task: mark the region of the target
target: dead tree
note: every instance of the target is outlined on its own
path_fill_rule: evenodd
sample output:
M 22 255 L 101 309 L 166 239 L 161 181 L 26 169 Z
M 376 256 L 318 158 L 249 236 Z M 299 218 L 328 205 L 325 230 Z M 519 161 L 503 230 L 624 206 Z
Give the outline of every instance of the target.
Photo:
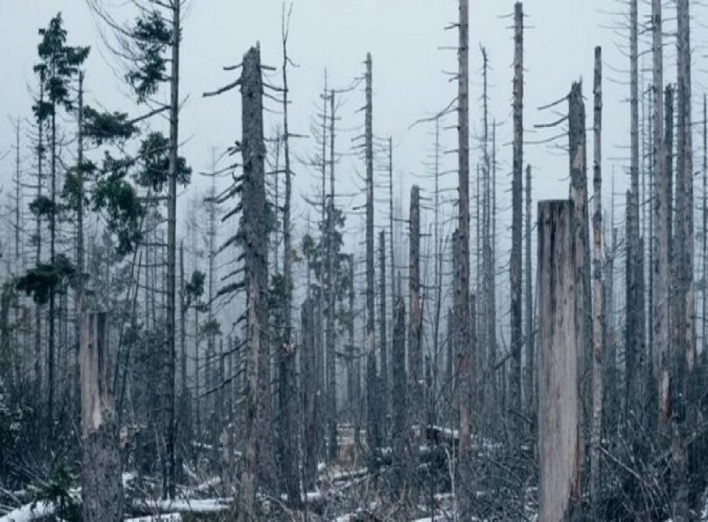
M 406 373 L 405 334 L 405 306 L 402 296 L 396 294 L 393 322 L 392 351 L 391 357 L 392 369 L 392 459 L 391 488 L 395 495 L 400 495 L 407 481 L 408 460 L 407 447 L 409 425 L 408 416 L 408 397 Z
M 379 236 L 379 265 L 380 273 L 379 292 L 380 296 L 379 303 L 379 321 L 380 337 L 379 341 L 381 369 L 380 374 L 381 406 L 381 426 L 380 430 L 383 443 L 387 446 L 389 439 L 389 423 L 388 419 L 389 411 L 389 400 L 390 394 L 388 376 L 387 330 L 386 314 L 387 316 L 386 293 L 386 235 L 385 230 L 381 229 Z
M 422 356 L 421 333 L 422 321 L 420 287 L 420 194 L 418 185 L 414 185 L 411 189 L 409 221 L 410 228 L 409 249 L 409 321 L 408 344 L 408 376 L 410 391 L 410 402 L 417 411 L 411 413 L 410 422 L 421 424 L 424 420 L 423 409 L 423 398 L 421 382 L 423 378 L 422 367 Z
M 580 497 L 580 417 L 577 379 L 582 347 L 582 323 L 578 319 L 576 300 L 582 300 L 582 294 L 577 291 L 577 229 L 573 201 L 539 201 L 538 210 L 538 256 L 539 332 L 538 371 L 539 399 L 538 440 L 539 448 L 539 519 L 546 521 L 570 521 L 576 512 Z
M 669 219 L 669 181 L 666 175 L 666 147 L 664 129 L 663 71 L 662 26 L 662 9 L 661 0 L 652 0 L 652 13 L 651 17 L 653 66 L 654 112 L 654 150 L 655 172 L 657 178 L 655 200 L 655 216 L 657 251 L 655 270 L 655 292 L 656 298 L 654 320 L 654 344 L 653 365 L 657 387 L 658 407 L 658 421 L 662 434 L 669 434 L 670 404 L 669 330 L 670 308 L 669 240 L 670 236 Z
M 301 502 L 300 485 L 298 474 L 300 455 L 297 445 L 297 424 L 296 419 L 297 403 L 295 399 L 297 391 L 295 347 L 292 330 L 292 298 L 293 290 L 292 271 L 291 208 L 292 186 L 292 176 L 290 159 L 289 100 L 288 68 L 290 61 L 287 51 L 289 31 L 289 19 L 292 7 L 287 17 L 283 16 L 282 25 L 282 40 L 283 62 L 282 70 L 283 92 L 283 143 L 285 186 L 285 197 L 282 220 L 283 230 L 283 279 L 285 291 L 283 304 L 285 324 L 278 349 L 280 362 L 280 398 L 279 419 L 281 423 L 281 432 L 282 456 L 281 463 L 285 487 L 290 503 L 295 506 L 299 506 Z
M 703 250 L 702 261 L 703 265 L 702 312 L 702 323 L 701 327 L 702 333 L 702 353 L 704 358 L 708 357 L 708 323 L 706 319 L 708 311 L 708 286 L 706 283 L 708 276 L 708 95 L 704 94 L 703 99 L 703 166 L 702 170 L 703 186 L 702 221 L 703 219 Z
M 370 52 L 366 59 L 366 97 L 365 120 L 365 152 L 366 174 L 366 338 L 367 372 L 367 442 L 369 453 L 369 466 L 372 470 L 374 465 L 373 452 L 380 444 L 377 392 L 377 369 L 375 347 L 375 296 L 374 251 L 374 217 L 373 148 L 373 127 L 372 80 L 372 62 Z
M 603 344 L 605 337 L 603 333 L 604 315 L 602 293 L 602 134 L 602 58 L 601 47 L 597 46 L 595 50 L 594 93 L 594 130 L 593 205 L 594 209 L 592 222 L 593 228 L 593 280 L 592 287 L 593 309 L 592 395 L 591 460 L 591 492 L 593 512 L 597 518 L 600 501 L 600 459 L 603 413 Z
M 532 171 L 531 166 L 527 164 L 526 173 L 526 198 L 525 265 L 526 276 L 525 299 L 525 329 L 526 345 L 525 394 L 527 415 L 533 423 L 536 416 L 536 412 L 535 359 L 535 331 L 533 305 L 532 267 L 531 250 L 532 217 L 531 202 L 531 175 Z
M 326 216 L 326 240 L 325 238 L 327 268 L 325 317 L 326 357 L 327 392 L 326 399 L 326 413 L 329 444 L 328 445 L 328 462 L 335 462 L 338 455 L 337 428 L 336 373 L 336 281 L 337 277 L 335 265 L 335 234 L 336 230 L 335 213 L 335 94 L 333 89 L 329 94 L 330 108 L 330 186 Z
M 587 191 L 586 141 L 585 124 L 585 110 L 580 83 L 573 83 L 569 99 L 569 150 L 571 185 L 570 194 L 575 214 L 574 224 L 576 235 L 575 242 L 576 248 L 575 253 L 577 257 L 575 262 L 577 298 L 575 302 L 580 340 L 581 340 L 578 365 L 578 379 L 581 420 L 581 452 L 583 452 L 586 439 L 585 429 L 589 427 L 590 380 L 588 376 L 590 363 L 588 346 L 591 314 L 590 291 L 590 281 L 588 276 L 590 272 L 589 253 Z
M 261 72 L 260 47 L 256 46 L 246 53 L 243 60 L 241 80 L 243 136 L 241 142 L 243 169 L 242 207 L 243 215 L 240 232 L 244 248 L 245 269 L 245 282 L 247 293 L 247 316 L 248 386 L 246 394 L 247 414 L 244 461 L 239 494 L 239 505 L 238 520 L 244 522 L 256 519 L 254 507 L 256 484 L 260 462 L 259 453 L 264 442 L 264 413 L 269 396 L 266 392 L 271 384 L 261 381 L 263 377 L 263 367 L 269 364 L 266 329 L 267 321 L 268 265 L 266 209 L 264 167 L 265 149 L 263 131 L 263 86 Z
M 317 389 L 317 382 L 315 376 L 316 361 L 315 346 L 315 305 L 312 297 L 308 297 L 301 306 L 302 355 L 301 356 L 302 374 L 301 381 L 303 396 L 303 482 L 303 486 L 307 492 L 314 487 L 317 475 L 317 444 L 316 440 L 317 424 L 317 403 L 316 399 Z
M 105 313 L 91 313 L 83 316 L 81 326 L 80 364 L 81 380 L 83 470 L 82 476 L 83 498 L 83 519 L 88 522 L 118 522 L 123 520 L 123 491 L 121 475 L 121 463 L 114 400 L 109 390 L 108 371 L 108 342 L 106 318 Z
M 470 313 L 470 254 L 469 158 L 469 0 L 460 0 L 459 6 L 458 83 L 458 240 L 455 295 L 457 330 L 458 370 L 457 400 L 459 413 L 460 438 L 459 453 L 460 458 L 459 465 L 462 486 L 457 493 L 460 500 L 460 513 L 463 518 L 469 517 L 469 494 L 465 490 L 469 481 L 465 479 L 470 472 L 470 394 L 472 362 L 469 327 Z
M 511 337 L 510 400 L 509 406 L 515 414 L 511 417 L 514 419 L 512 431 L 514 440 L 519 441 L 521 426 L 519 422 L 521 410 L 521 350 L 523 341 L 522 334 L 522 243 L 523 209 L 522 205 L 523 147 L 523 9 L 521 1 L 515 4 L 515 15 L 513 103 L 513 158 L 512 181 L 512 238 L 510 268 L 510 286 L 511 306 L 510 311 Z
M 673 487 L 674 493 L 674 516 L 676 520 L 689 520 L 689 498 L 688 456 L 689 446 L 686 437 L 695 430 L 695 415 L 698 399 L 694 373 L 696 356 L 694 316 L 695 311 L 693 277 L 694 261 L 693 152 L 691 102 L 690 10 L 688 0 L 677 0 L 677 128 L 676 223 L 674 249 L 676 255 L 677 279 L 676 284 L 675 317 L 677 336 L 674 373 L 679 400 L 684 403 L 673 406 L 679 411 L 673 418 L 679 427 L 673 431 L 675 437 L 673 458 L 676 481 Z M 685 418 L 680 412 L 688 413 Z
M 631 438 L 635 437 L 636 431 L 629 426 L 629 419 L 640 417 L 643 383 L 646 377 L 644 373 L 645 361 L 643 356 L 645 335 L 643 250 L 640 246 L 639 179 L 639 85 L 638 48 L 638 0 L 630 0 L 630 113 L 631 117 L 630 146 L 630 189 L 627 194 L 627 219 L 626 290 L 626 303 L 633 303 L 627 307 L 625 337 L 626 364 L 625 393 L 625 405 L 626 435 Z

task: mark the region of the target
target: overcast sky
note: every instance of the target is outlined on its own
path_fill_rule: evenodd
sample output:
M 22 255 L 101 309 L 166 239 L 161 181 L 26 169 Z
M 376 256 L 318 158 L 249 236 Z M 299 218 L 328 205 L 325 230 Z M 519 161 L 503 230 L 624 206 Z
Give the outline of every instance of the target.
M 456 70 L 456 53 L 443 47 L 456 45 L 457 33 L 443 29 L 457 18 L 457 0 L 295 0 L 290 31 L 289 55 L 300 66 L 290 72 L 292 132 L 308 134 L 327 67 L 330 85 L 341 89 L 363 74 L 365 53 L 372 52 L 374 68 L 374 129 L 377 137 L 393 136 L 396 178 L 407 211 L 407 194 L 412 183 L 420 183 L 429 196 L 430 181 L 414 177 L 427 171 L 423 164 L 431 145 L 430 127 L 410 127 L 414 121 L 442 109 L 454 98 L 456 86 L 444 72 Z M 592 70 L 594 45 L 603 45 L 605 69 L 604 167 L 606 204 L 609 200 L 611 172 L 616 172 L 616 193 L 626 186 L 629 106 L 626 102 L 628 61 L 618 46 L 625 46 L 626 34 L 615 29 L 624 23 L 623 6 L 615 0 L 528 0 L 523 3 L 526 16 L 525 45 L 525 162 L 534 166 L 534 200 L 568 196 L 567 156 L 554 145 L 530 143 L 559 135 L 561 128 L 532 132 L 534 124 L 556 120 L 559 114 L 536 109 L 567 94 L 573 81 L 583 77 L 588 129 L 592 126 Z M 239 63 L 245 50 L 260 40 L 264 64 L 281 65 L 280 29 L 282 4 L 280 0 L 191 0 L 184 20 L 180 91 L 186 99 L 181 121 L 182 152 L 196 171 L 209 169 L 213 150 L 220 152 L 240 135 L 240 102 L 237 90 L 217 98 L 202 99 L 202 92 L 218 88 L 234 79 L 221 66 Z M 96 29 L 98 23 L 83 0 L 1 0 L 0 21 L 3 79 L 0 83 L 0 112 L 10 118 L 29 118 L 32 101 L 27 89 L 36 85 L 32 69 L 37 60 L 38 29 L 60 10 L 63 14 L 70 45 L 91 45 L 86 82 L 88 103 L 140 113 L 128 98 L 121 76 L 107 65 L 107 52 Z M 480 44 L 487 47 L 492 69 L 490 73 L 491 117 L 499 121 L 499 207 L 508 211 L 511 160 L 512 24 L 513 1 L 471 0 L 471 121 L 474 131 L 480 131 L 481 62 Z M 341 116 L 338 152 L 351 152 L 351 140 L 363 125 L 363 89 L 346 94 Z M 358 174 L 364 170 L 361 161 L 343 158 L 338 173 L 338 191 L 345 194 L 359 193 L 363 186 Z M 313 170 L 296 163 L 298 193 L 302 194 L 317 186 Z M 7 151 L 14 141 L 10 120 L 0 118 L 0 152 Z M 106 0 L 117 18 L 133 16 L 128 1 Z M 292 147 L 297 158 L 313 153 L 313 139 L 300 139 Z M 2 179 L 7 193 L 13 161 L 8 157 L 0 163 Z M 346 209 L 363 203 L 362 195 L 355 198 L 344 197 L 339 201 Z M 448 129 L 443 138 L 448 149 L 455 148 L 455 128 Z M 694 47 L 701 48 L 704 29 L 697 26 L 692 37 Z M 298 197 L 295 211 L 302 217 L 309 211 L 306 204 Z M 279 114 L 267 115 L 266 129 L 278 124 Z M 668 56 L 666 79 L 673 78 L 672 56 Z M 446 167 L 455 167 L 454 156 L 447 154 Z M 623 212 L 622 198 L 617 198 L 618 220 Z M 445 180 L 448 187 L 457 183 L 455 174 Z M 500 218 L 502 228 L 508 221 L 509 211 Z M 473 144 L 473 172 L 478 156 Z M 270 82 L 279 83 L 279 76 L 274 72 Z M 156 121 L 152 127 L 164 128 L 164 122 Z M 565 146 L 567 139 L 562 138 L 556 144 Z

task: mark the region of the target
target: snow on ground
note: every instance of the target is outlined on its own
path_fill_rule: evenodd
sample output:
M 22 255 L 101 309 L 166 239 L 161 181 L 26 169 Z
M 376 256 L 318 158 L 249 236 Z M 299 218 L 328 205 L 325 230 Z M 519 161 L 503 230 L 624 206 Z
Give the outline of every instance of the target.
M 181 514 L 177 513 L 173 513 L 169 514 L 166 514 L 154 516 L 141 517 L 125 519 L 125 522 L 181 522 L 182 518 Z
M 43 502 L 28 504 L 16 509 L 4 516 L 0 518 L 0 522 L 30 522 L 38 518 L 48 516 L 53 514 L 55 510 L 54 504 L 41 501 Z
M 135 504 L 137 507 L 146 508 L 151 511 L 162 512 L 217 512 L 226 510 L 230 508 L 231 503 L 231 499 L 223 499 L 217 498 L 215 499 L 196 499 L 190 500 L 158 501 L 153 500 L 136 502 Z

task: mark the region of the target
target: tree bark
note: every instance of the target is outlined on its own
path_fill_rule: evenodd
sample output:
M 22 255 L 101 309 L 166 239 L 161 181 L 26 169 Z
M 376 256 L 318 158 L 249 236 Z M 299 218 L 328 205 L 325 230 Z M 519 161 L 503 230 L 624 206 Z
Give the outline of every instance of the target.
M 82 329 L 80 353 L 82 418 L 82 442 L 83 460 L 82 475 L 83 519 L 87 522 L 120 522 L 123 518 L 123 492 L 121 474 L 121 461 L 118 443 L 118 433 L 115 408 L 113 398 L 109 391 L 108 372 L 108 351 L 105 313 L 91 313 L 82 318 Z
M 666 174 L 666 146 L 664 130 L 663 67 L 662 28 L 662 9 L 661 0 L 652 0 L 652 34 L 654 113 L 654 156 L 655 166 L 654 171 L 657 178 L 655 201 L 655 218 L 657 242 L 657 256 L 655 269 L 656 299 L 656 310 L 654 315 L 655 343 L 653 358 L 656 375 L 658 406 L 658 420 L 661 432 L 668 435 L 671 409 L 670 399 L 669 334 L 670 305 L 669 246 L 670 231 L 669 224 L 669 180 Z
M 267 261 L 268 255 L 266 222 L 265 171 L 264 167 L 265 149 L 263 133 L 263 86 L 261 74 L 260 47 L 254 47 L 247 52 L 243 60 L 241 81 L 243 136 L 242 140 L 243 176 L 243 219 L 241 224 L 245 254 L 245 279 L 247 291 L 248 365 L 247 413 L 245 451 L 239 498 L 238 520 L 245 522 L 256 519 L 254 506 L 257 477 L 262 475 L 258 467 L 264 465 L 260 451 L 267 442 L 263 434 L 269 427 L 264 425 L 264 415 L 269 399 L 267 392 L 270 383 L 261 381 L 264 376 L 263 366 L 269 364 L 266 328 L 268 317 L 267 300 L 268 286 Z
M 392 352 L 391 356 L 392 368 L 392 398 L 394 402 L 392 410 L 392 419 L 393 423 L 392 430 L 392 463 L 391 488 L 395 495 L 400 495 L 407 483 L 408 457 L 406 449 L 407 445 L 407 435 L 409 428 L 408 413 L 408 392 L 406 382 L 405 324 L 405 306 L 402 296 L 397 295 L 395 299 L 395 306 Z
M 460 486 L 457 492 L 461 517 L 465 519 L 471 518 L 468 487 L 470 468 L 470 407 L 468 390 L 471 383 L 471 363 L 469 322 L 470 314 L 470 257 L 469 162 L 469 0 L 459 0 L 458 84 L 458 233 L 459 241 L 457 255 L 455 299 L 457 328 L 458 368 L 458 388 L 459 434 L 460 438 L 459 453 Z
M 523 151 L 523 94 L 524 90 L 523 79 L 523 9 L 521 1 L 515 4 L 515 38 L 513 96 L 513 161 L 512 184 L 512 238 L 510 268 L 510 284 L 511 306 L 510 310 L 511 332 L 510 406 L 513 413 L 512 441 L 517 441 L 521 438 L 521 382 L 521 350 L 523 342 L 522 331 L 522 237 L 523 215 L 522 201 Z M 511 442 L 516 447 L 516 442 Z
M 422 320 L 421 311 L 420 280 L 420 194 L 418 185 L 414 185 L 411 189 L 409 220 L 410 227 L 409 248 L 409 316 L 408 347 L 408 376 L 410 390 L 409 394 L 411 405 L 415 405 L 415 410 L 410 411 L 409 422 L 416 424 L 421 428 L 424 421 L 422 385 L 423 374 L 422 369 L 422 356 L 421 333 Z
M 388 371 L 387 334 L 387 328 L 386 313 L 387 309 L 386 294 L 386 249 L 385 230 L 381 229 L 379 236 L 379 260 L 380 278 L 379 287 L 380 291 L 379 310 L 379 321 L 380 337 L 379 341 L 381 366 L 380 376 L 381 396 L 381 435 L 383 444 L 388 446 L 389 440 L 389 424 L 388 417 L 390 413 L 389 406 L 390 388 L 389 390 Z
M 575 228 L 576 262 L 575 260 L 577 298 L 575 302 L 577 314 L 578 334 L 581 341 L 578 356 L 578 389 L 580 418 L 581 454 L 581 461 L 585 459 L 586 430 L 590 425 L 591 394 L 590 387 L 590 363 L 588 346 L 591 327 L 592 312 L 590 300 L 590 278 L 588 224 L 587 191 L 586 141 L 585 126 L 585 110 L 580 83 L 573 83 L 569 99 L 569 151 L 571 183 L 570 193 L 575 215 L 573 222 Z
M 600 503 L 600 489 L 601 443 L 603 416 L 603 345 L 605 337 L 603 333 L 604 317 L 602 290 L 602 131 L 602 54 L 601 49 L 598 45 L 595 49 L 594 91 L 594 142 L 593 195 L 594 211 L 592 220 L 593 228 L 593 284 L 592 288 L 593 306 L 593 319 L 592 400 L 593 404 L 591 438 L 591 495 L 594 518 L 598 519 Z
M 380 436 L 379 411 L 377 397 L 377 365 L 375 349 L 375 296 L 374 251 L 374 212 L 373 153 L 373 128 L 372 81 L 372 64 L 371 55 L 367 53 L 366 64 L 366 95 L 365 128 L 366 191 L 366 343 L 367 365 L 367 443 L 369 454 L 369 467 L 372 471 L 375 467 L 374 451 L 380 446 Z
M 539 521 L 568 521 L 574 518 L 580 497 L 581 435 L 577 376 L 582 347 L 582 323 L 577 312 L 576 300 L 582 300 L 582 293 L 577 291 L 577 260 L 583 253 L 578 254 L 576 215 L 572 201 L 541 201 L 538 206 L 538 256 L 539 326 L 538 380 L 539 386 L 539 429 L 538 433 L 540 477 L 539 490 Z
M 286 490 L 291 505 L 298 508 L 301 504 L 300 484 L 298 473 L 300 454 L 297 445 L 297 401 L 293 399 L 297 396 L 295 344 L 292 331 L 292 296 L 293 290 L 292 269 L 291 210 L 292 186 L 292 178 L 289 141 L 289 88 L 287 71 L 289 62 L 287 51 L 289 16 L 287 21 L 283 16 L 282 38 L 283 58 L 282 78 L 283 82 L 283 142 L 285 181 L 285 199 L 283 207 L 283 274 L 285 291 L 283 307 L 285 311 L 285 330 L 282 336 L 282 343 L 279 349 L 281 359 L 280 406 L 279 419 L 281 423 L 281 434 L 284 452 L 281 461 Z
M 170 45 L 171 51 L 169 130 L 168 195 L 167 242 L 167 337 L 164 367 L 164 384 L 165 388 L 163 400 L 164 416 L 163 435 L 165 442 L 165 462 L 163 466 L 163 497 L 173 499 L 175 495 L 175 379 L 176 351 L 176 317 L 175 313 L 176 295 L 176 232 L 177 180 L 179 140 L 179 111 L 180 107 L 179 92 L 181 21 L 181 1 L 171 3 L 172 17 L 171 24 L 172 40 Z
M 535 425 L 537 398 L 537 392 L 535 376 L 535 341 L 536 335 L 535 330 L 533 304 L 532 263 L 531 253 L 532 215 L 531 205 L 532 201 L 531 194 L 531 165 L 527 165 L 526 172 L 526 199 L 525 264 L 526 278 L 525 309 L 526 353 L 526 369 L 525 392 L 527 415 L 532 421 L 532 433 Z

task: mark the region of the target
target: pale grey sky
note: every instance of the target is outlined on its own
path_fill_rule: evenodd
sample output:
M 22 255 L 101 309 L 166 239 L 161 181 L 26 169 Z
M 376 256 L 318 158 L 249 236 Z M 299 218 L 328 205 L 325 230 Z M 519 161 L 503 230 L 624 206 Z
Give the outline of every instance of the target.
M 300 68 L 290 70 L 292 131 L 307 135 L 326 66 L 333 87 L 345 87 L 362 74 L 366 51 L 372 52 L 374 67 L 374 126 L 377 136 L 394 136 L 395 168 L 405 195 L 414 181 L 430 188 L 428 181 L 415 178 L 410 173 L 422 173 L 431 138 L 426 127 L 409 128 L 412 122 L 444 107 L 455 97 L 455 84 L 441 72 L 456 70 L 456 53 L 440 48 L 456 45 L 457 33 L 443 28 L 457 18 L 457 0 L 294 0 L 289 53 Z M 607 27 L 625 21 L 618 13 L 625 8 L 615 0 L 525 0 L 525 128 L 558 118 L 555 113 L 539 113 L 536 108 L 566 95 L 573 80 L 583 77 L 589 130 L 592 124 L 592 70 L 594 45 L 603 45 L 605 68 L 605 109 L 604 144 L 605 200 L 609 203 L 610 175 L 615 166 L 617 193 L 626 185 L 623 169 L 626 165 L 629 109 L 625 81 L 628 61 L 615 44 L 625 45 L 625 36 Z M 218 98 L 202 99 L 201 92 L 223 86 L 233 78 L 221 66 L 238 63 L 245 50 L 259 40 L 265 64 L 280 66 L 281 0 L 191 0 L 184 23 L 180 92 L 188 98 L 182 114 L 181 136 L 185 141 L 182 151 L 197 172 L 209 168 L 212 147 L 222 150 L 240 135 L 240 102 L 237 90 Z M 88 102 L 139 113 L 125 96 L 127 89 L 105 63 L 106 52 L 85 0 L 0 0 L 0 41 L 4 78 L 0 85 L 0 114 L 13 118 L 30 116 L 31 99 L 26 88 L 35 84 L 31 66 L 36 62 L 37 30 L 59 11 L 63 13 L 70 44 L 93 46 L 87 69 Z M 512 23 L 513 1 L 471 0 L 471 124 L 480 128 L 481 63 L 480 44 L 486 45 L 491 62 L 490 87 L 492 117 L 503 124 L 499 131 L 499 203 L 507 215 L 500 217 L 500 234 L 507 236 L 509 176 L 511 163 Z M 524 161 L 534 166 L 534 200 L 567 196 L 567 156 L 552 146 L 527 144 Z M 338 149 L 347 153 L 364 115 L 356 112 L 363 103 L 363 91 L 349 93 L 341 115 Z M 363 186 L 355 177 L 364 167 L 347 158 L 340 167 L 341 191 L 350 193 Z M 297 189 L 302 193 L 317 185 L 313 173 L 297 164 Z M 0 120 L 0 152 L 8 149 L 14 141 L 11 124 L 4 118 Z M 118 18 L 131 16 L 128 0 L 106 0 Z M 314 148 L 313 140 L 302 139 L 293 144 L 295 155 L 305 158 Z M 13 161 L 9 157 L 0 162 L 1 182 L 8 188 Z M 560 133 L 558 129 L 525 133 L 527 143 Z M 447 130 L 444 139 L 449 149 L 455 147 L 455 129 Z M 699 26 L 692 37 L 694 47 L 705 41 Z M 267 130 L 280 121 L 280 115 L 268 115 Z M 363 197 L 341 201 L 345 206 L 361 204 Z M 301 217 L 308 211 L 301 199 L 295 203 Z M 455 175 L 447 177 L 446 185 L 455 185 Z M 447 165 L 454 166 L 454 158 L 448 154 Z M 619 220 L 623 199 L 617 199 Z M 473 150 L 472 166 L 477 162 L 477 152 Z M 666 79 L 673 78 L 673 69 L 668 69 Z M 588 160 L 591 167 L 591 133 Z M 280 82 L 276 72 L 272 82 Z

